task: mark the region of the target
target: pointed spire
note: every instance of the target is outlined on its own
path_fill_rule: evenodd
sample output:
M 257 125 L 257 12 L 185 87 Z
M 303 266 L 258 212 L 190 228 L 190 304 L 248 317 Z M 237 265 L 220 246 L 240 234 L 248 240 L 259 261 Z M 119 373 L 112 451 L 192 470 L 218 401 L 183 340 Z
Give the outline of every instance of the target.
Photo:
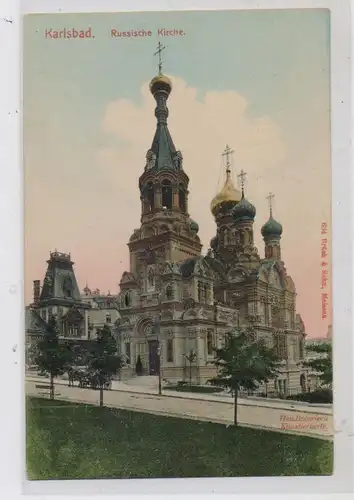
M 181 153 L 177 151 L 174 144 L 167 125 L 167 120 L 169 113 L 167 106 L 167 101 L 172 89 L 172 84 L 170 79 L 162 73 L 162 63 L 161 52 L 166 48 L 159 42 L 155 53 L 158 57 L 158 75 L 153 78 L 150 83 L 150 90 L 156 101 L 155 115 L 157 119 L 157 123 L 156 130 L 151 147 L 147 154 L 148 164 L 148 169 L 161 170 L 165 168 L 175 170 L 182 169 L 182 157 Z

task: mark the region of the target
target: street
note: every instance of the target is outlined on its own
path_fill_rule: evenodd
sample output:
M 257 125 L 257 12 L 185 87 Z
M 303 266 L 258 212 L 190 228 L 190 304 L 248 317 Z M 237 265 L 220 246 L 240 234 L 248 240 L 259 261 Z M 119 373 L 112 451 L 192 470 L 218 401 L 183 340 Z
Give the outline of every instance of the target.
M 214 422 L 229 425 L 233 423 L 234 408 L 231 399 L 201 394 L 172 394 L 166 390 L 162 396 L 147 393 L 135 388 L 134 392 L 126 390 L 118 390 L 104 391 L 104 405 L 128 410 Z M 240 425 L 289 433 L 318 437 L 324 439 L 331 439 L 333 434 L 333 417 L 331 408 L 311 408 L 304 406 L 292 407 L 291 403 L 286 402 L 279 404 L 268 401 L 249 401 L 244 399 L 239 401 L 238 408 L 238 421 Z M 76 402 L 83 402 L 91 404 L 98 404 L 99 398 L 99 392 L 91 389 L 81 389 L 77 387 L 68 387 L 66 381 L 59 381 L 55 388 L 56 398 Z M 48 384 L 48 380 L 42 377 L 34 378 L 26 378 L 26 395 L 48 396 L 48 390 L 42 387 Z

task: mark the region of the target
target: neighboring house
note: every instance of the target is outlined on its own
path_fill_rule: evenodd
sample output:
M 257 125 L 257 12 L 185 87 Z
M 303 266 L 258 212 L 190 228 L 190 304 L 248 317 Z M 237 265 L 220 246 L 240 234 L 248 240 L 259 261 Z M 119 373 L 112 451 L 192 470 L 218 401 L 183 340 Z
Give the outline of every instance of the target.
M 56 251 L 50 253 L 50 257 L 47 263 L 47 268 L 42 287 L 40 280 L 34 280 L 33 301 L 26 309 L 25 321 L 26 325 L 26 351 L 27 355 L 26 364 L 28 364 L 34 345 L 45 331 L 47 323 L 54 314 L 57 318 L 60 338 L 73 344 L 77 344 L 78 349 L 87 349 L 88 343 L 95 339 L 97 330 L 106 324 L 111 325 L 115 336 L 115 323 L 120 317 L 115 296 L 100 294 L 96 289 L 93 293 L 86 287 L 81 295 L 70 255 Z

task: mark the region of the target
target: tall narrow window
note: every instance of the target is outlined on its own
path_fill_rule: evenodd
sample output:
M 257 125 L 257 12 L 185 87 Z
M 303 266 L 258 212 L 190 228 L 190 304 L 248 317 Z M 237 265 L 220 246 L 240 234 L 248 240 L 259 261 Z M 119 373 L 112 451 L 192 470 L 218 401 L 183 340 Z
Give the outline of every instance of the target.
M 207 352 L 208 356 L 212 355 L 213 353 L 213 341 L 212 334 L 213 333 L 209 332 L 207 334 Z
M 181 211 L 182 212 L 186 212 L 186 197 L 185 192 L 182 186 L 179 186 L 179 207 Z
M 150 268 L 148 272 L 148 289 L 149 291 L 154 290 L 155 286 L 155 276 L 154 272 L 152 268 Z
M 304 355 L 304 343 L 303 339 L 300 339 L 299 342 L 299 355 L 300 359 L 303 359 Z
M 131 296 L 130 291 L 127 291 L 124 297 L 124 303 L 126 307 L 129 307 L 131 304 Z
M 108 314 L 106 316 L 106 323 L 111 323 L 111 316 L 112 315 Z
M 307 389 L 306 384 L 306 379 L 304 374 L 301 374 L 300 377 L 300 384 L 302 392 L 306 392 Z
M 198 283 L 198 302 L 203 303 L 205 302 L 205 285 L 203 283 L 199 282 Z
M 167 342 L 167 362 L 173 362 L 173 339 L 168 339 Z
M 125 342 L 125 348 L 126 364 L 129 365 L 131 364 L 131 345 L 128 341 L 126 344 Z
M 168 284 L 166 288 L 166 299 L 168 300 L 172 300 L 173 298 L 173 290 L 172 285 Z
M 168 180 L 164 180 L 162 183 L 162 207 L 166 209 L 171 210 L 172 208 L 172 191 L 171 182 Z
M 155 200 L 154 189 L 152 182 L 147 185 L 146 196 L 148 203 L 150 213 L 151 212 L 152 212 L 154 208 L 155 204 Z

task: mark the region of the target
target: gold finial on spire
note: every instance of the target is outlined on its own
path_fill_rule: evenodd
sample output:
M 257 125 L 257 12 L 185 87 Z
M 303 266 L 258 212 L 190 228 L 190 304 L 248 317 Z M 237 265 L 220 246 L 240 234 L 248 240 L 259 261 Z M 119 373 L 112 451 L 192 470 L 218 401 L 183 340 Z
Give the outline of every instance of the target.
M 242 193 L 242 198 L 244 198 L 244 189 L 245 181 L 247 174 L 247 173 L 242 170 L 241 169 L 240 175 L 239 173 L 238 177 L 240 180 L 241 187 Z
M 270 192 L 266 198 L 267 198 L 269 206 L 270 213 L 270 217 L 272 217 L 272 201 L 275 196 L 274 194 Z
M 159 42 L 157 46 L 157 49 L 153 56 L 158 56 L 158 75 L 153 78 L 150 83 L 150 90 L 154 96 L 156 92 L 161 91 L 166 92 L 168 96 L 172 89 L 172 83 L 169 77 L 168 77 L 162 73 L 162 58 L 161 53 L 166 47 Z
M 155 51 L 154 56 L 158 55 L 158 73 L 161 77 L 162 73 L 162 52 L 166 47 L 162 45 L 160 41 L 158 43 L 156 53 Z
M 219 206 L 225 203 L 229 203 L 234 204 L 238 203 L 241 199 L 241 194 L 235 187 L 232 180 L 231 175 L 231 163 L 230 158 L 233 152 L 227 144 L 226 147 L 221 156 L 226 158 L 226 179 L 223 187 L 219 193 L 214 197 L 211 203 L 210 207 L 213 214 L 217 212 Z

